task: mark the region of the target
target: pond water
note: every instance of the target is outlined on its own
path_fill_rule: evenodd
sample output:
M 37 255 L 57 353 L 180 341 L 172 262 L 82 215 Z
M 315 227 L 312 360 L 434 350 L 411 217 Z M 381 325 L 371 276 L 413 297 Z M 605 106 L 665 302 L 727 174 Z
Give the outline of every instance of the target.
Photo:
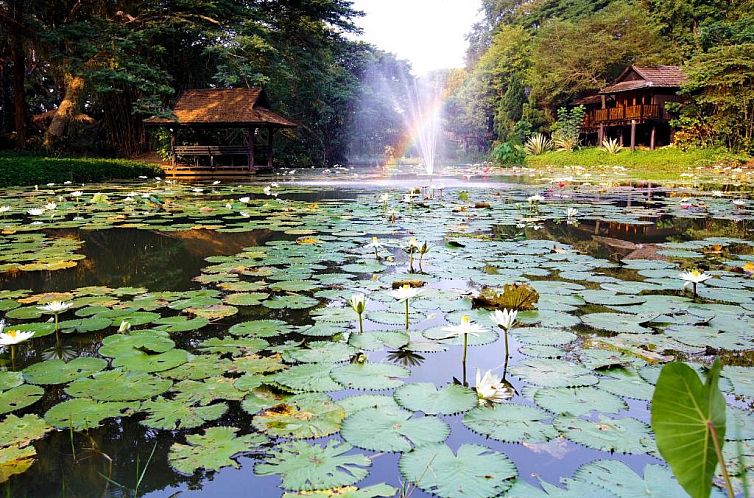
M 97 185 L 53 185 L 0 193 L 0 206 L 10 207 L 0 218 L 0 314 L 9 330 L 35 331 L 32 339 L 0 354 L 0 477 L 6 496 L 298 496 L 311 489 L 338 488 L 342 497 L 408 496 L 621 497 L 617 484 L 663 489 L 661 496 L 684 496 L 659 457 L 649 424 L 648 403 L 662 363 L 679 358 L 702 370 L 717 355 L 725 361 L 721 386 L 729 403 L 728 459 L 739 444 L 754 466 L 753 364 L 754 278 L 753 202 L 744 192 L 713 192 L 695 187 L 666 188 L 649 185 L 603 185 L 462 173 L 442 178 L 335 171 L 278 175 L 252 183 L 170 183 L 155 180 Z M 507 369 L 504 335 L 476 299 L 514 283 L 527 284 L 502 295 L 536 296 L 533 309 L 520 311 L 509 336 Z M 480 404 L 474 390 L 477 370 L 505 377 L 511 396 L 501 403 Z M 444 328 L 461 323 L 464 315 L 484 328 L 471 335 L 465 365 L 462 342 Z M 713 275 L 692 295 L 678 274 L 695 267 Z M 406 280 L 422 291 L 409 301 L 408 330 L 405 307 L 390 291 Z M 355 292 L 368 296 L 362 327 L 347 301 Z M 411 237 L 430 249 L 411 270 L 407 248 Z M 72 304 L 60 314 L 57 334 L 53 315 L 38 308 L 54 300 Z M 117 331 L 127 321 L 131 331 Z

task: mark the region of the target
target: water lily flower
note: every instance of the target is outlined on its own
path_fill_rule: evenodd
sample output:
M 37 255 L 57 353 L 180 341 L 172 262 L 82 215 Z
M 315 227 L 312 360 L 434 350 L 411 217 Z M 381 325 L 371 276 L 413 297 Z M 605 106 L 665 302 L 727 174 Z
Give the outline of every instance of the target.
M 716 190 L 712 192 L 712 196 L 717 197 L 723 197 L 723 192 L 719 190 Z
M 55 183 L 53 182 L 49 182 L 51 183 L 47 183 L 46 186 L 51 187 L 55 186 Z
M 366 305 L 367 300 L 365 295 L 360 293 L 356 293 L 349 298 L 349 303 L 352 308 L 357 314 L 359 318 L 359 332 L 363 334 L 363 315 Z
M 566 215 L 568 219 L 568 220 L 572 220 L 578 215 L 579 211 L 575 208 L 569 207 L 566 211 Z
M 2 332 L 5 325 L 4 320 L 0 324 L 0 346 L 5 347 L 9 347 L 11 352 L 11 361 L 12 365 L 15 365 L 15 349 L 17 344 L 24 342 L 31 338 L 36 333 L 33 331 L 26 331 L 10 330 L 6 332 Z
M 500 403 L 512 397 L 513 393 L 504 383 L 502 379 L 494 374 L 489 370 L 482 376 L 479 369 L 476 370 L 476 379 L 475 388 L 480 405 L 485 405 L 488 403 Z
M 218 180 L 215 181 L 213 181 L 211 185 L 218 185 L 222 182 Z
M 537 204 L 540 202 L 544 201 L 545 199 L 542 195 L 538 194 L 537 194 L 527 197 L 527 202 L 530 204 Z
M 3 216 L 4 219 L 6 215 L 6 213 L 10 211 L 11 207 L 7 205 L 2 205 L 4 206 L 0 206 L 0 212 Z
M 388 204 L 389 200 L 390 197 L 388 193 L 383 193 L 380 197 L 380 201 L 383 205 L 383 209 L 387 209 Z
M 245 211 L 240 211 L 239 214 L 243 217 L 247 218 L 251 217 L 251 214 Z
M 193 192 L 199 194 L 197 193 L 201 193 L 205 190 L 203 188 L 199 187 L 196 187 L 192 188 L 192 190 Z
M 100 204 L 98 203 L 104 204 L 108 203 L 108 195 L 100 192 L 97 192 L 92 196 L 91 203 L 96 204 Z
M 247 197 L 241 197 L 239 200 L 240 203 L 246 204 L 250 202 L 250 197 L 246 196 Z
M 226 203 L 225 206 L 225 208 L 230 210 L 231 208 L 232 210 L 232 204 L 230 203 Z
M 28 209 L 27 212 L 28 214 L 34 216 L 38 216 L 44 214 L 45 210 L 46 209 L 40 208 L 30 208 L 32 209 Z
M 391 291 L 389 294 L 400 302 L 405 301 L 405 316 L 406 318 L 405 325 L 407 331 L 409 327 L 409 300 L 419 295 L 423 291 L 420 289 L 414 288 L 407 284 L 406 284 L 398 289 Z
M 264 187 L 263 191 L 265 195 L 270 196 L 277 197 L 278 195 L 277 193 L 273 192 L 272 191 L 272 186 L 267 186 L 265 187 Z
M 734 206 L 738 209 L 743 208 L 746 206 L 746 200 L 742 199 L 735 199 L 731 201 Z
M 409 256 L 409 272 L 414 273 L 413 263 L 414 259 L 414 255 L 419 252 L 420 246 L 416 238 L 413 237 L 409 239 L 407 246 L 403 249 Z
M 131 330 L 131 326 L 130 322 L 123 320 L 120 325 L 118 329 L 118 333 L 123 333 L 127 332 Z
M 462 362 L 465 366 L 466 361 L 468 344 L 468 335 L 477 336 L 487 331 L 487 328 L 479 324 L 472 322 L 469 315 L 462 315 L 460 324 L 446 327 L 442 329 L 449 333 L 448 338 L 463 336 L 463 353 Z
M 507 371 L 508 362 L 510 354 L 509 353 L 509 348 L 508 333 L 515 323 L 518 311 L 510 309 L 504 309 L 503 311 L 495 310 L 490 317 L 493 322 L 503 329 L 504 333 L 505 357 L 504 376 Z
M 423 261 L 423 257 L 429 252 L 430 248 L 430 247 L 426 241 L 418 248 L 419 256 L 419 269 L 423 274 L 423 266 L 422 268 Z
M 13 346 L 22 342 L 24 342 L 31 338 L 35 333 L 34 331 L 27 331 L 9 330 L 6 332 L 0 332 L 0 346 L 6 347 L 7 346 Z
M 78 191 L 78 190 L 70 193 L 71 196 L 75 198 L 79 197 L 83 195 L 83 191 Z
M 49 313 L 54 315 L 55 331 L 56 337 L 59 329 L 59 315 L 67 310 L 72 306 L 72 302 L 52 301 L 43 306 L 39 306 L 36 308 L 45 313 Z
M 504 309 L 503 311 L 495 310 L 490 316 L 492 321 L 500 327 L 506 330 L 510 330 L 513 326 L 516 320 L 518 311 L 514 310 Z
M 704 282 L 713 276 L 697 269 L 693 269 L 693 270 L 681 273 L 680 278 L 686 282 L 684 285 L 684 289 L 688 289 L 688 286 L 692 286 L 692 292 L 694 299 L 697 295 L 697 285 Z
M 373 235 L 371 243 L 367 244 L 365 247 L 369 249 L 374 249 L 376 259 L 379 260 L 380 258 L 378 253 L 379 249 L 383 248 L 383 244 L 379 242 L 378 237 L 374 236 Z
M 45 204 L 45 209 L 48 210 L 53 210 L 57 208 L 57 204 L 53 202 Z

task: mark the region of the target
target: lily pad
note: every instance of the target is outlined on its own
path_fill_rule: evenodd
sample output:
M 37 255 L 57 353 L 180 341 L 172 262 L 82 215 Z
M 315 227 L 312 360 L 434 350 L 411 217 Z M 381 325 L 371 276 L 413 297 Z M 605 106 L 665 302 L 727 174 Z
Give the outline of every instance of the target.
M 88 398 L 99 401 L 127 401 L 144 400 L 160 394 L 168 390 L 172 384 L 171 380 L 164 379 L 142 372 L 134 372 L 119 369 L 99 372 L 88 378 L 81 378 L 72 382 L 64 391 L 73 397 Z
M 367 408 L 349 415 L 343 423 L 341 431 L 342 437 L 348 442 L 356 446 L 374 451 L 395 452 L 403 452 L 410 451 L 414 446 L 418 447 L 426 444 L 443 442 L 450 433 L 450 428 L 441 420 L 435 417 L 426 416 L 422 417 L 412 417 L 412 413 L 401 409 L 379 408 Z
M 79 398 L 65 401 L 54 406 L 45 413 L 44 417 L 47 422 L 60 429 L 67 429 L 71 427 L 75 430 L 93 429 L 99 426 L 103 420 L 127 415 L 137 404 L 121 402 L 101 402 L 86 398 Z
M 405 479 L 416 484 L 420 489 L 437 496 L 445 498 L 491 498 L 499 496 L 512 486 L 514 480 L 518 473 L 514 463 L 506 456 L 481 445 L 469 444 L 462 444 L 455 455 L 446 444 L 433 444 L 419 448 L 402 456 L 398 466 Z
M 168 459 L 169 465 L 179 472 L 186 474 L 192 474 L 199 469 L 203 469 L 207 471 L 218 470 L 224 467 L 231 467 L 238 468 L 239 464 L 232 458 L 237 455 L 254 451 L 260 448 L 267 442 L 267 438 L 259 434 L 236 436 L 238 429 L 231 427 L 213 427 L 206 430 L 201 434 L 186 436 L 187 444 L 174 443 L 170 448 Z
M 275 436 L 290 438 L 319 438 L 335 433 L 340 429 L 340 425 L 345 416 L 345 411 L 341 406 L 334 403 L 328 396 L 320 394 L 301 394 L 290 398 L 285 402 L 257 414 L 252 421 L 253 426 L 262 432 Z
M 171 400 L 160 397 L 154 400 L 147 401 L 142 404 L 141 409 L 148 415 L 145 420 L 140 421 L 141 424 L 151 428 L 169 430 L 190 429 L 202 426 L 205 422 L 217 420 L 227 411 L 228 407 L 227 403 L 218 403 L 205 406 L 193 406 L 179 399 Z
M 416 383 L 414 384 L 405 384 L 395 390 L 394 397 L 401 406 L 412 411 L 419 411 L 431 415 L 441 414 L 448 415 L 467 411 L 478 405 L 478 395 L 472 390 L 456 384 L 450 384 L 438 389 L 433 383 Z
M 50 385 L 66 383 L 76 379 L 89 376 L 102 370 L 107 366 L 107 362 L 102 359 L 90 357 L 79 357 L 67 362 L 57 359 L 48 360 L 31 365 L 23 370 L 23 377 L 29 382 L 33 384 Z
M 383 363 L 366 363 L 362 364 L 353 364 L 337 367 L 333 369 L 331 375 L 334 380 L 345 387 L 351 389 L 380 390 L 394 388 L 403 384 L 401 378 L 410 376 L 410 371 L 400 366 Z
M 473 431 L 503 442 L 515 443 L 528 442 L 526 443 L 545 442 L 557 436 L 557 432 L 552 426 L 550 420 L 552 416 L 537 407 L 514 404 L 499 404 L 492 407 L 480 406 L 466 413 L 463 418 L 463 423 Z

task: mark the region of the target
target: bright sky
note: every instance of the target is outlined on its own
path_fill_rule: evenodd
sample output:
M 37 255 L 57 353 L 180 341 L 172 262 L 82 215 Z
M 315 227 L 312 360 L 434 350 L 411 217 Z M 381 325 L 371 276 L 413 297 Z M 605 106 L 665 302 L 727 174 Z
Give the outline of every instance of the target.
M 354 0 L 355 8 L 367 14 L 357 22 L 364 31 L 362 39 L 377 46 L 383 50 L 397 54 L 399 58 L 410 60 L 415 73 L 419 75 L 431 70 L 458 67 L 463 67 L 467 44 L 465 36 L 480 17 L 481 0 Z

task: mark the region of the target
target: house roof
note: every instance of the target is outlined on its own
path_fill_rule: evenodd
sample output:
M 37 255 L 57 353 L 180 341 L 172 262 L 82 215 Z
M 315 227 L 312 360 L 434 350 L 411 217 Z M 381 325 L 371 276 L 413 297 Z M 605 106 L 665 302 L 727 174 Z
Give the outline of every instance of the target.
M 193 89 L 184 91 L 175 104 L 173 111 L 173 117 L 162 117 L 154 116 L 143 121 L 148 125 L 173 125 L 186 126 L 190 125 L 235 126 L 257 126 L 261 125 L 284 128 L 291 128 L 297 126 L 294 122 L 271 111 L 266 94 L 262 88 L 239 88 L 237 89 Z
M 646 88 L 679 88 L 685 81 L 685 76 L 678 66 L 670 66 L 664 65 L 643 67 L 632 65 L 625 69 L 617 79 L 609 86 L 601 90 L 599 94 L 606 94 L 617 93 Z
M 593 95 L 589 95 L 578 99 L 573 102 L 576 105 L 592 105 L 601 104 L 602 98 L 598 93 Z

